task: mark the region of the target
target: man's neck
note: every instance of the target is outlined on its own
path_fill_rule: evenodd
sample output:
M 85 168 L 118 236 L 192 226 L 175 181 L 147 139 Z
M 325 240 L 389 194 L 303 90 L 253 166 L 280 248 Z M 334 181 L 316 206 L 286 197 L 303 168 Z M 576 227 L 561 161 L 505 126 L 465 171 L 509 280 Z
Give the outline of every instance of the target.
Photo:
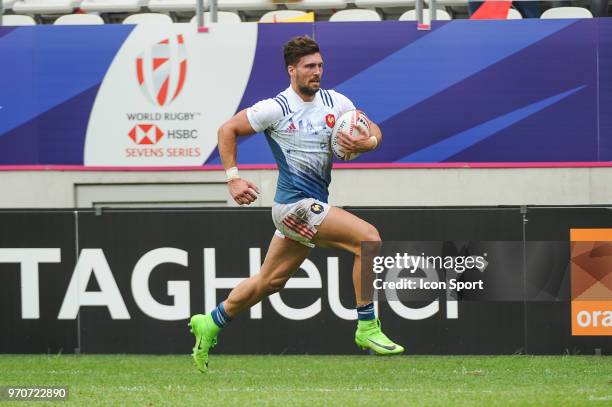
M 294 92 L 305 102 L 312 102 L 314 99 L 316 95 L 317 94 L 310 96 L 305 94 L 301 92 L 295 84 L 291 83 L 291 87 Z

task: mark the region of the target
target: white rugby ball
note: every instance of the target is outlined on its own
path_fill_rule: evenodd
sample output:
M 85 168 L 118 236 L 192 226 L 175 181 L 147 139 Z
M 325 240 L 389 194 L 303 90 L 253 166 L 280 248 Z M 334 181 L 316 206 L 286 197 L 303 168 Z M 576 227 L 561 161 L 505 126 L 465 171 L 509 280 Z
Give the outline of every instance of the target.
M 358 110 L 350 110 L 341 115 L 335 122 L 331 136 L 331 146 L 333 154 L 341 160 L 352 160 L 358 157 L 362 153 L 346 153 L 338 143 L 337 136 L 339 131 L 355 137 L 359 135 L 359 130 L 354 127 L 358 123 L 367 133 L 368 138 L 369 136 L 369 121 L 366 115 L 362 112 Z

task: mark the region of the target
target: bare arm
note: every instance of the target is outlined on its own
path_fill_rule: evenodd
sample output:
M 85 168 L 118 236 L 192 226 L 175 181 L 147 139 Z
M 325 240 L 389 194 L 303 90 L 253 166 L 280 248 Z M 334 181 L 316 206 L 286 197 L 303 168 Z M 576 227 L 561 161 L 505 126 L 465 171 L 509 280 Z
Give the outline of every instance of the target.
M 376 137 L 377 142 L 375 147 L 371 148 L 373 149 L 377 147 L 376 146 L 380 145 L 382 141 L 382 133 L 380 127 L 375 123 L 371 121 L 369 123 L 369 130 L 370 136 L 372 136 Z
M 218 133 L 218 149 L 222 163 L 226 171 L 236 166 L 237 144 L 237 137 L 254 134 L 255 131 L 250 124 L 246 114 L 246 110 L 242 110 L 232 117 L 219 128 Z M 230 194 L 236 203 L 241 204 L 249 204 L 255 201 L 259 192 L 259 188 L 254 184 L 249 181 L 235 176 L 233 179 L 228 180 L 228 186 Z

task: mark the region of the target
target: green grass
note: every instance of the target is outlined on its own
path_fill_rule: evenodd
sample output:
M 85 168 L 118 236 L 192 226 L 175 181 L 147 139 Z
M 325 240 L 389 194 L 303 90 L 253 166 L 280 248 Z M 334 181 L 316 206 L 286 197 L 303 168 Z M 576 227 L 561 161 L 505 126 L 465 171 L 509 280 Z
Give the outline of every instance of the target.
M 389 406 L 396 405 L 432 405 L 445 406 L 468 405 L 498 406 L 521 405 L 561 406 L 576 405 L 595 406 L 612 405 L 612 356 L 414 356 L 388 357 L 362 356 L 230 356 L 212 354 L 210 371 L 202 375 L 196 371 L 189 356 L 96 355 L 88 356 L 20 355 L 0 355 L 0 386 L 17 385 L 58 385 L 69 386 L 69 402 L 10 402 L 10 405 L 94 406 L 109 405 L 141 406 L 280 405 L 334 405 L 338 407 L 349 405 Z

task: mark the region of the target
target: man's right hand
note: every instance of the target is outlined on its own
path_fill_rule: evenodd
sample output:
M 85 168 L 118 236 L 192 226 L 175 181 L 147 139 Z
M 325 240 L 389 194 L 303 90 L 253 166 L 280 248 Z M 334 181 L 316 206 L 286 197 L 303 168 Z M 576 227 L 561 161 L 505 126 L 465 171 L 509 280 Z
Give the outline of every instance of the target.
M 258 198 L 257 194 L 260 194 L 260 190 L 256 185 L 251 182 L 241 178 L 236 178 L 228 181 L 228 186 L 230 194 L 236 203 L 240 205 L 248 205 L 254 202 Z

